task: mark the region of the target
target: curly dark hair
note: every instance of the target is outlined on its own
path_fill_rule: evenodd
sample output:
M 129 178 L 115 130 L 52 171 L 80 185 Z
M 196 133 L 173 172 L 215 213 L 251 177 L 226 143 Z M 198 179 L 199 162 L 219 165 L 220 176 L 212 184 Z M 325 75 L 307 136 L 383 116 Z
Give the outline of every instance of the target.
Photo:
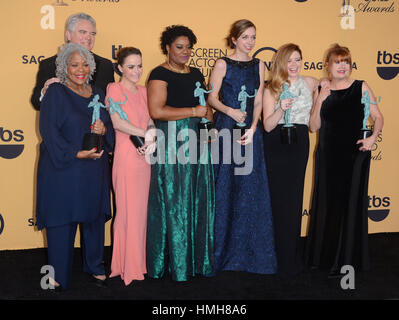
M 185 26 L 181 25 L 172 25 L 167 27 L 165 27 L 167 28 L 163 31 L 160 39 L 162 52 L 167 56 L 167 52 L 166 45 L 171 45 L 176 39 L 177 38 L 181 36 L 186 36 L 189 40 L 191 48 L 192 47 L 197 43 L 197 39 L 195 35 L 192 31 L 192 30 Z

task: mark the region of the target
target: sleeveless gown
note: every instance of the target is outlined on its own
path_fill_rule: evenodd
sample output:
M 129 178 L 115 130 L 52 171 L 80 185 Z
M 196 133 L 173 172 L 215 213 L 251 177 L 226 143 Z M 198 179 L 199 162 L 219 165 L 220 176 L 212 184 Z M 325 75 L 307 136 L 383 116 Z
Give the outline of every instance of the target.
M 358 270 L 366 270 L 370 268 L 368 241 L 368 186 L 371 151 L 363 152 L 358 150 L 361 145 L 355 145 L 359 137 L 364 115 L 363 104 L 361 104 L 362 90 L 362 81 L 355 80 L 349 88 L 341 90 L 332 90 L 330 96 L 323 102 L 321 110 L 321 127 L 319 133 L 319 140 L 316 155 L 314 191 L 310 213 L 310 219 L 307 254 L 310 266 L 326 269 L 331 273 L 339 273 L 342 265 L 351 265 Z
M 264 133 L 265 151 L 265 155 L 269 180 L 273 217 L 275 232 L 275 241 L 278 264 L 278 273 L 283 276 L 288 275 L 288 276 L 298 274 L 303 268 L 303 253 L 300 240 L 302 216 L 304 184 L 305 175 L 309 152 L 309 136 L 307 124 L 312 103 L 312 95 L 304 79 L 300 76 L 299 80 L 291 85 L 290 89 L 293 93 L 301 90 L 300 96 L 296 98 L 292 107 L 291 116 L 292 122 L 296 125 L 297 137 L 297 142 L 293 144 L 282 144 L 281 139 L 281 121 L 272 131 Z
M 245 147 L 232 142 L 232 131 L 236 122 L 224 113 L 215 112 L 215 126 L 219 132 L 219 162 L 214 164 L 216 191 L 215 214 L 215 271 L 229 270 L 244 271 L 262 274 L 272 274 L 276 272 L 277 263 L 274 246 L 274 237 L 272 216 L 268 182 L 264 157 L 262 129 L 259 125 L 254 135 L 252 144 L 253 154 L 246 157 L 247 164 L 252 162 L 252 170 L 249 174 L 237 175 L 236 169 L 245 166 L 236 163 L 237 155 L 245 155 Z M 254 95 L 254 90 L 259 88 L 259 59 L 254 59 L 248 62 L 240 62 L 224 57 L 226 64 L 226 73 L 220 90 L 221 100 L 225 105 L 237 109 L 241 108 L 238 99 L 242 84 L 246 86 L 246 92 L 250 95 Z M 251 124 L 254 108 L 254 98 L 248 98 L 247 103 L 247 116 L 245 121 L 249 128 Z M 226 139 L 222 136 L 228 131 L 231 137 Z M 233 144 L 238 145 L 238 152 L 234 152 Z M 231 145 L 231 153 L 225 154 L 229 149 Z

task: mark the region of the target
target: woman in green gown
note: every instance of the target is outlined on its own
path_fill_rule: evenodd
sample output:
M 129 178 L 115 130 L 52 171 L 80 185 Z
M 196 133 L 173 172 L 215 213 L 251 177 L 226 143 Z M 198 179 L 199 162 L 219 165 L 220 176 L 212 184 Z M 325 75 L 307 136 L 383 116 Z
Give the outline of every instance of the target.
M 161 37 L 161 49 L 167 57 L 166 62 L 152 70 L 147 84 L 149 111 L 157 129 L 157 153 L 152 165 L 148 211 L 147 244 L 147 272 L 150 277 L 159 278 L 169 271 L 174 281 L 185 281 L 196 274 L 207 275 L 213 273 L 214 211 L 214 183 L 209 144 L 199 142 L 198 124 L 202 117 L 213 120 L 211 107 L 199 105 L 199 98 L 193 95 L 198 81 L 204 89 L 204 77 L 198 69 L 187 66 L 196 37 L 190 29 L 184 26 L 171 26 L 166 28 Z

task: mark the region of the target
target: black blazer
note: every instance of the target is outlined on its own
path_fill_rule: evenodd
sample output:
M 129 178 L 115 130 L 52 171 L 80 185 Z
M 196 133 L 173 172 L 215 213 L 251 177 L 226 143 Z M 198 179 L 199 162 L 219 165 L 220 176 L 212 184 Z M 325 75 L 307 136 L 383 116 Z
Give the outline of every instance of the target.
M 31 98 L 31 102 L 33 106 L 36 110 L 40 110 L 40 103 L 39 99 L 41 95 L 41 91 L 43 87 L 45 82 L 49 79 L 56 76 L 56 66 L 55 62 L 57 55 L 48 58 L 41 61 L 39 65 L 39 68 L 36 79 L 36 84 L 33 90 Z M 90 83 L 91 84 L 101 89 L 105 95 L 107 86 L 110 82 L 114 82 L 114 70 L 112 62 L 109 60 L 93 53 L 96 65 L 96 69 L 94 74 Z

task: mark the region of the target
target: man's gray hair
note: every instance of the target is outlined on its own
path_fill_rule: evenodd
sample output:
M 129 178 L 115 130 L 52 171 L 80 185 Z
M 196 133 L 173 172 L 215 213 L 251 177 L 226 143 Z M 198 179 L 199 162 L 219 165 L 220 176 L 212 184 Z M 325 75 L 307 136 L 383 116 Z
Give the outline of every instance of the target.
M 95 31 L 96 29 L 96 23 L 94 19 L 89 15 L 84 13 L 78 13 L 71 16 L 67 19 L 65 27 L 65 31 L 69 31 L 71 33 L 73 33 L 75 29 L 76 23 L 81 20 L 87 20 L 91 22 L 94 27 Z M 65 42 L 68 42 L 68 40 L 65 32 Z
M 90 68 L 90 74 L 86 82 L 87 84 L 91 80 L 96 68 L 96 66 L 93 54 L 91 53 L 85 48 L 75 43 L 67 43 L 62 46 L 60 51 L 56 59 L 56 77 L 59 78 L 62 83 L 66 81 L 68 72 L 68 64 L 72 56 L 76 52 L 78 52 L 82 58 L 86 61 Z

